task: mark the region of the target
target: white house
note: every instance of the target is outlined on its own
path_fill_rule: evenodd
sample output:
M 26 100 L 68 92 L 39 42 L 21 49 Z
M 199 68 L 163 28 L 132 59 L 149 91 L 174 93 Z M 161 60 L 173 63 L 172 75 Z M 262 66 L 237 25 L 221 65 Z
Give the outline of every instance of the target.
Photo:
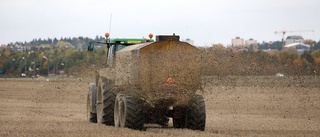
M 285 44 L 288 45 L 294 43 L 303 43 L 304 41 L 303 37 L 301 36 L 288 36 L 286 39 Z
M 284 49 L 285 48 L 295 48 L 298 54 L 301 55 L 303 52 L 311 50 L 310 49 L 310 45 L 309 45 L 302 43 L 290 43 L 292 44 L 285 45 Z

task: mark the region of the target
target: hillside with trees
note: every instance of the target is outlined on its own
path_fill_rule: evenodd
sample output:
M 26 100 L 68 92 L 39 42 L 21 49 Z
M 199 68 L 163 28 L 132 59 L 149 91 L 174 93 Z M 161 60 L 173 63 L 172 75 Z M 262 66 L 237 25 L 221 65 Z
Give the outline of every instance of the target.
M 10 43 L 4 46 L 0 46 L 0 74 L 4 75 L 8 77 L 17 77 L 22 75 L 20 74 L 25 74 L 30 77 L 38 75 L 42 76 L 46 76 L 50 74 L 62 75 L 65 74 L 71 74 L 74 72 L 67 72 L 70 68 L 81 65 L 101 64 L 99 61 L 106 52 L 105 51 L 106 49 L 101 45 L 97 45 L 95 52 L 86 52 L 88 41 L 105 41 L 105 37 L 98 37 L 98 36 L 94 39 L 86 38 L 82 37 L 74 38 L 61 38 L 59 41 L 57 38 L 51 39 L 35 39 L 29 42 L 20 42 Z
M 62 75 L 66 76 L 71 75 L 78 75 L 82 70 L 93 66 L 100 67 L 105 65 L 107 50 L 105 45 L 96 45 L 94 52 L 87 52 L 87 44 L 91 41 L 98 41 L 103 42 L 107 39 L 97 35 L 95 39 L 81 37 L 73 38 L 34 39 L 29 42 L 17 42 L 4 45 L 0 47 L 0 77 L 20 77 L 23 73 L 28 77 L 35 76 Z M 318 42 L 311 41 L 312 46 L 311 51 L 298 55 L 296 51 L 292 49 L 285 49 L 281 50 L 281 42 L 279 41 L 270 43 L 264 42 L 251 46 L 245 50 L 235 50 L 231 47 L 226 48 L 222 45 L 214 45 L 210 47 L 199 47 L 202 52 L 202 75 L 274 75 L 278 73 L 282 73 L 286 75 L 319 75 L 320 69 L 320 41 Z M 273 49 L 277 51 L 271 54 L 263 51 L 269 49 Z

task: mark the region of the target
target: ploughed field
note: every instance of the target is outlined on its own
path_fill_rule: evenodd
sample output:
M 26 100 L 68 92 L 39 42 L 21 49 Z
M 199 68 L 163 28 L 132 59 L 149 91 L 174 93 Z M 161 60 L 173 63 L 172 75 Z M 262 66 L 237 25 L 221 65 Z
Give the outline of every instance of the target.
M 124 129 L 101 125 L 87 122 L 86 115 L 86 97 L 88 90 L 89 79 L 72 78 L 42 79 L 0 79 L 0 136 L 62 136 L 144 136 L 148 137 L 153 136 L 170 136 L 174 137 L 181 136 L 267 136 L 320 136 L 320 78 L 308 76 L 294 77 L 252 76 L 229 76 L 225 77 L 203 77 L 203 91 L 199 92 L 205 97 L 207 114 L 206 127 L 205 131 L 194 131 L 186 129 L 173 129 L 171 121 L 168 128 L 161 128 L 156 125 L 145 125 L 146 131 L 137 131 L 129 129 Z

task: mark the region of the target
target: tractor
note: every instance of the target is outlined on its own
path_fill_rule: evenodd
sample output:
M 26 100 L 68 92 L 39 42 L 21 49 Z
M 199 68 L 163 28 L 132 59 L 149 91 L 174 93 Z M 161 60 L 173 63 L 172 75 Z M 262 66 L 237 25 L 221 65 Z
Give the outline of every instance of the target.
M 153 35 L 149 33 L 149 39 L 122 39 L 118 38 L 114 39 L 110 39 L 108 33 L 106 33 L 107 41 L 101 44 L 106 44 L 108 49 L 107 60 L 107 67 L 96 70 L 95 81 L 89 84 L 89 92 L 87 98 L 87 115 L 88 121 L 111 126 L 141 130 L 145 129 L 144 124 L 157 124 L 167 128 L 169 119 L 172 118 L 173 127 L 204 131 L 206 120 L 206 112 L 205 101 L 202 95 L 196 93 L 201 87 L 200 65 L 201 55 L 200 50 L 189 43 L 180 41 L 179 35 L 162 35 L 156 36 L 156 40 L 152 39 Z M 88 48 L 89 52 L 94 50 L 94 44 L 99 42 L 90 42 Z

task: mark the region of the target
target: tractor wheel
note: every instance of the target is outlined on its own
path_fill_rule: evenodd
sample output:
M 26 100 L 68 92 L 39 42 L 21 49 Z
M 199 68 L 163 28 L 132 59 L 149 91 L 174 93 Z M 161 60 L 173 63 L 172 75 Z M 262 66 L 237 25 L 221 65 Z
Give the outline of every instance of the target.
M 97 121 L 99 124 L 114 125 L 114 109 L 115 95 L 111 86 L 112 85 L 107 85 L 106 81 L 103 81 L 100 77 L 99 82 L 98 89 L 97 108 Z
M 206 119 L 206 113 L 205 102 L 203 96 L 199 95 L 195 95 L 191 101 L 189 103 L 188 109 L 186 115 L 186 121 L 187 119 L 186 127 L 193 130 L 197 130 L 204 131 L 205 127 Z
M 173 108 L 176 114 L 177 113 L 180 115 L 178 116 L 174 116 L 173 119 L 173 127 L 176 128 L 185 128 L 186 124 L 186 116 L 185 111 L 186 113 L 186 108 L 184 107 L 180 107 L 178 106 Z
M 144 125 L 144 116 L 142 106 L 142 101 L 138 98 L 131 95 L 119 93 L 116 98 L 114 110 L 114 117 L 115 115 L 114 122 L 115 126 L 118 127 L 125 128 L 125 127 L 137 130 L 142 130 Z
M 96 105 L 96 85 L 94 83 L 90 83 L 89 86 L 89 91 L 87 97 L 87 117 L 88 121 L 93 123 L 97 123 Z

